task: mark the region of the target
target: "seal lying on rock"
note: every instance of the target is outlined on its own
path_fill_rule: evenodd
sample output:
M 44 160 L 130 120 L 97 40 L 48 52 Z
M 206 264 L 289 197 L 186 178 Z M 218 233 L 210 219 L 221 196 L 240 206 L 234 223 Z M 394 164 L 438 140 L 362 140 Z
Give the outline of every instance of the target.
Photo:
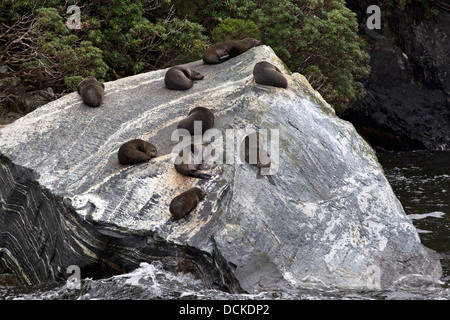
M 194 155 L 195 147 L 194 145 L 191 145 L 191 149 L 187 148 L 180 151 L 175 160 L 174 166 L 177 172 L 185 176 L 189 176 L 197 178 L 206 179 L 210 179 L 211 175 L 204 173 L 199 172 L 199 170 L 202 170 L 204 165 L 203 158 L 203 154 L 200 160 L 196 163 Z M 188 153 L 184 158 L 184 152 Z M 200 152 L 199 148 L 197 151 Z M 200 162 L 201 159 L 201 164 Z
M 83 102 L 87 105 L 91 107 L 98 107 L 102 102 L 104 95 L 104 84 L 99 82 L 94 76 L 90 76 L 82 80 L 77 87 L 77 91 L 81 96 Z
M 257 175 L 257 179 L 260 179 L 262 177 L 261 172 L 261 168 L 270 168 L 271 164 L 270 156 L 267 151 L 262 148 L 262 144 L 259 132 L 255 132 L 246 136 L 241 145 L 241 156 L 243 155 L 246 162 L 256 166 L 258 169 Z M 266 175 L 268 179 L 271 184 L 276 185 L 274 180 L 271 175 Z
M 214 114 L 208 109 L 204 107 L 196 107 L 189 112 L 188 117 L 180 121 L 177 126 L 177 129 L 184 129 L 188 130 L 191 135 L 194 135 L 194 129 L 195 121 L 201 121 L 201 135 L 207 130 L 213 127 L 214 123 Z
M 169 210 L 172 215 L 175 219 L 179 219 L 183 217 L 195 208 L 199 202 L 207 194 L 199 188 L 195 187 L 182 193 L 174 198 L 170 203 Z
M 256 83 L 264 85 L 272 86 L 276 87 L 287 88 L 288 84 L 287 80 L 279 69 L 275 66 L 266 61 L 262 61 L 257 63 L 254 68 L 253 71 L 254 78 Z
M 262 44 L 262 42 L 256 39 L 252 38 L 245 38 L 241 40 L 230 40 L 223 42 L 217 43 L 206 49 L 203 55 L 203 60 L 205 64 L 217 64 L 225 61 L 229 59 L 237 56 L 243 53 L 249 49 Z
M 139 139 L 134 139 L 125 143 L 119 148 L 118 155 L 118 160 L 120 164 L 125 165 L 131 165 L 141 163 L 149 160 L 157 156 L 157 152 L 156 147 L 152 144 L 146 141 Z
M 169 69 L 166 73 L 164 81 L 167 88 L 171 90 L 185 90 L 190 89 L 193 85 L 193 80 L 200 80 L 204 78 L 204 75 L 197 71 L 189 68 L 180 66 L 176 66 Z

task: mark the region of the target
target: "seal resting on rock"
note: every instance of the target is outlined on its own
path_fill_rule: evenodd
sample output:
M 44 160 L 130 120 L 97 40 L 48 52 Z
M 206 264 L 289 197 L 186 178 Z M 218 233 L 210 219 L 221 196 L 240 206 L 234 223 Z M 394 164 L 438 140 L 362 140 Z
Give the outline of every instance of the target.
M 119 148 L 118 155 L 118 160 L 120 164 L 125 165 L 131 165 L 140 163 L 145 162 L 157 156 L 157 151 L 156 147 L 152 144 L 146 141 L 139 139 L 134 139 L 125 143 Z
M 91 107 L 98 107 L 102 103 L 104 95 L 104 84 L 99 82 L 94 76 L 90 76 L 82 80 L 77 87 L 77 91 L 81 96 L 83 102 L 87 105 Z
M 196 163 L 194 154 L 195 146 L 191 144 L 191 148 L 186 148 L 180 151 L 175 160 L 174 166 L 177 172 L 185 176 L 189 176 L 197 178 L 206 179 L 210 179 L 211 175 L 204 173 L 198 171 L 202 170 L 204 165 L 203 158 L 203 153 L 201 159 Z M 184 152 L 187 152 L 185 159 L 183 159 Z M 198 153 L 201 151 L 197 149 Z
M 214 123 L 214 114 L 208 109 L 204 107 L 196 107 L 189 112 L 188 117 L 180 121 L 177 126 L 177 129 L 184 129 L 188 130 L 191 135 L 194 135 L 194 127 L 195 121 L 201 121 L 202 127 L 202 134 L 207 130 L 213 127 Z
M 175 219 L 179 219 L 183 217 L 195 208 L 199 202 L 206 194 L 204 191 L 196 187 L 194 187 L 177 196 L 170 202 L 169 210 L 172 215 Z
M 167 88 L 171 90 L 185 90 L 190 89 L 193 85 L 193 80 L 200 80 L 204 78 L 204 75 L 197 71 L 186 67 L 176 66 L 169 69 L 166 73 L 164 81 Z
M 276 87 L 287 88 L 288 84 L 287 80 L 282 73 L 277 67 L 266 61 L 262 61 L 257 63 L 254 67 L 253 72 L 254 78 L 256 83 L 264 85 L 272 86 Z
M 217 43 L 205 50 L 202 57 L 205 64 L 217 64 L 225 61 L 229 59 L 237 56 L 243 53 L 249 49 L 262 44 L 262 42 L 256 39 L 247 37 L 241 40 L 230 40 L 223 42 Z
M 257 175 L 257 179 L 260 179 L 262 177 L 261 172 L 261 168 L 270 168 L 271 164 L 270 156 L 266 150 L 262 148 L 262 144 L 259 132 L 255 132 L 246 136 L 243 141 L 241 145 L 241 153 L 244 157 L 246 162 L 250 164 L 255 165 L 258 169 Z M 266 176 L 271 184 L 276 185 L 274 180 L 271 175 L 266 175 Z

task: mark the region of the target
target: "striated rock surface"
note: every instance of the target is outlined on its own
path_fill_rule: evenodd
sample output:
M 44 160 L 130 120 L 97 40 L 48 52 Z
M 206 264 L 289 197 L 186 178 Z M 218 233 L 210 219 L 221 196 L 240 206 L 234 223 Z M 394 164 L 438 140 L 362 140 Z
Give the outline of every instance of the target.
M 76 92 L 44 106 L 0 130 L 0 272 L 15 274 L 20 283 L 33 284 L 67 279 L 67 266 L 80 266 L 82 277 L 102 277 L 132 270 L 141 262 L 160 260 L 166 269 L 193 272 L 210 286 L 234 292 L 253 292 L 314 282 L 329 286 L 353 288 L 385 288 L 407 274 L 418 274 L 436 281 L 441 275 L 440 263 L 433 253 L 422 245 L 416 231 L 394 194 L 371 148 L 356 132 L 351 124 L 336 117 L 333 111 L 300 74 L 290 74 L 269 47 L 260 46 L 221 64 L 211 66 L 199 61 L 186 65 L 206 75 L 186 92 L 170 91 L 164 85 L 165 69 L 106 83 L 104 102 L 98 109 L 85 106 Z M 237 138 L 224 134 L 240 129 L 267 129 L 270 137 L 276 137 L 275 129 L 279 130 L 279 157 L 276 157 L 276 145 L 269 144 L 273 166 L 277 169 L 274 186 L 266 179 L 256 179 L 257 168 L 246 163 L 211 163 L 204 172 L 213 176 L 209 181 L 183 176 L 174 170 L 172 149 L 179 141 L 171 141 L 172 132 L 191 109 L 199 106 L 210 108 L 215 115 L 215 127 L 223 133 L 225 142 L 224 156 L 235 160 Z M 122 143 L 135 138 L 146 139 L 158 148 L 158 157 L 140 165 L 124 166 L 118 163 L 117 152 Z M 288 90 L 255 84 L 251 78 L 254 64 L 262 59 L 275 64 L 285 73 L 289 83 Z M 191 213 L 179 220 L 172 219 L 169 210 L 170 200 L 195 185 L 208 194 Z

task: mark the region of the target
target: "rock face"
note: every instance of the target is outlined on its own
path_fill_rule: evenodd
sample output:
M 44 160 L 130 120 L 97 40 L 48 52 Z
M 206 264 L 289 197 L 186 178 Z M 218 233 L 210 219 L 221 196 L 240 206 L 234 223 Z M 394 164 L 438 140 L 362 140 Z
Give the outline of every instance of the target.
M 165 69 L 105 83 L 104 103 L 98 108 L 89 108 L 82 103 L 78 94 L 73 93 L 40 108 L 0 130 L 0 272 L 14 273 L 20 282 L 27 284 L 66 280 L 68 265 L 79 265 L 82 277 L 103 277 L 132 270 L 141 262 L 159 260 L 167 269 L 194 272 L 210 286 L 234 292 L 251 292 L 315 282 L 328 286 L 351 288 L 385 288 L 404 275 L 419 274 L 435 280 L 441 276 L 440 262 L 433 253 L 422 245 L 415 228 L 405 214 L 386 179 L 373 151 L 349 123 L 336 117 L 333 111 L 300 74 L 290 74 L 269 47 L 260 46 L 221 64 L 210 66 L 198 61 L 186 65 L 206 75 L 204 80 L 197 81 L 191 89 L 182 92 L 167 90 L 164 86 Z M 176 172 L 172 161 L 177 154 L 171 151 L 178 141 L 171 141 L 173 130 L 191 109 L 200 106 L 210 108 L 216 117 L 214 127 L 223 133 L 225 159 L 237 159 L 238 132 L 248 129 L 267 129 L 269 140 L 280 143 L 269 143 L 276 186 L 267 179 L 256 179 L 257 168 L 244 162 L 210 164 L 205 171 L 213 176 L 209 181 L 183 176 Z M 118 163 L 117 152 L 122 143 L 137 138 L 149 141 L 158 148 L 158 157 L 140 165 L 124 166 Z M 255 84 L 252 79 L 253 65 L 262 60 L 271 62 L 285 72 L 289 85 L 288 90 Z M 195 185 L 207 193 L 196 208 L 183 219 L 172 220 L 169 210 L 170 200 Z
M 383 16 L 383 28 L 379 31 L 365 31 L 371 36 L 367 38 L 367 48 L 371 58 L 370 63 L 372 71 L 365 85 L 367 93 L 364 99 L 349 109 L 342 117 L 352 122 L 360 133 L 374 146 L 390 150 L 446 149 L 450 147 L 450 40 L 450 12 L 441 10 L 435 23 L 427 20 L 416 20 L 402 12 L 396 12 L 389 18 Z M 354 10 L 364 12 L 368 5 L 364 0 L 353 1 Z M 360 26 L 366 26 L 363 21 Z

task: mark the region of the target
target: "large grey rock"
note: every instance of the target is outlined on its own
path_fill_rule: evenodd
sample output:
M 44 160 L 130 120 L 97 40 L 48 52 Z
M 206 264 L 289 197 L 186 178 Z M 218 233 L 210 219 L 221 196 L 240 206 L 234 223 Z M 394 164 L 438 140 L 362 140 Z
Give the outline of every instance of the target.
M 225 290 L 254 292 L 285 286 L 303 285 L 312 282 L 330 286 L 354 288 L 385 288 L 407 274 L 418 274 L 436 281 L 441 273 L 439 260 L 422 245 L 415 228 L 405 214 L 386 179 L 373 151 L 348 122 L 338 119 L 325 101 L 310 86 L 302 75 L 290 74 L 269 47 L 261 46 L 219 65 L 204 65 L 200 60 L 188 65 L 206 75 L 188 91 L 169 91 L 164 86 L 165 69 L 105 83 L 104 105 L 93 109 L 84 105 L 76 92 L 39 108 L 0 131 L 0 261 L 3 272 L 12 272 L 25 284 L 67 279 L 68 265 L 80 265 L 82 277 L 100 277 L 133 269 L 142 261 L 161 260 L 167 269 L 195 272 L 208 284 Z M 216 117 L 215 127 L 225 133 L 227 129 L 270 129 L 279 129 L 279 158 L 273 153 L 276 187 L 266 179 L 256 179 L 256 168 L 247 164 L 211 164 L 206 171 L 214 176 L 209 181 L 180 176 L 173 167 L 171 150 L 178 142 L 170 139 L 177 124 L 193 107 L 210 107 Z M 123 166 L 117 162 L 117 151 L 122 143 L 135 137 L 151 141 L 158 148 L 159 156 L 141 165 Z M 173 197 L 193 186 L 198 186 L 207 192 L 206 198 L 185 218 L 178 221 L 171 218 L 168 208 Z M 257 85 L 252 80 L 252 67 L 260 60 L 270 61 L 284 70 L 289 82 L 288 90 Z M 233 159 L 237 152 L 227 144 L 225 153 Z

